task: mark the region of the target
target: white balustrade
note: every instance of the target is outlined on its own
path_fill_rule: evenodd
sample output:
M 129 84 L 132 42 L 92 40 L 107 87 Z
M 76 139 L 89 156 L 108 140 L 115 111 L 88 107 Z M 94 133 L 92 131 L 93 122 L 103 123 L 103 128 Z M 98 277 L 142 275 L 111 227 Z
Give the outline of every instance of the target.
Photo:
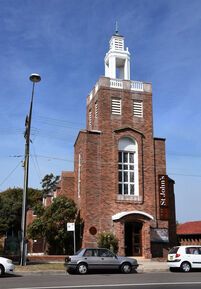
M 118 88 L 122 89 L 123 87 L 123 81 L 122 80 L 110 79 L 110 87 Z
M 137 81 L 131 81 L 131 90 L 138 91 L 143 91 L 143 82 Z

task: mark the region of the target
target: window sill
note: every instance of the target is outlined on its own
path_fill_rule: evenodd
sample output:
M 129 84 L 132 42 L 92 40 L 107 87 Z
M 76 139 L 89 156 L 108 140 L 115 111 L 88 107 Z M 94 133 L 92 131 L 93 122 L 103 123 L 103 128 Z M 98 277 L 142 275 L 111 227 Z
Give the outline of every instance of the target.
M 126 201 L 127 202 L 142 203 L 143 199 L 142 201 L 142 196 L 134 195 L 122 195 L 118 194 L 116 200 L 116 201 L 121 202 L 121 201 L 124 202 Z

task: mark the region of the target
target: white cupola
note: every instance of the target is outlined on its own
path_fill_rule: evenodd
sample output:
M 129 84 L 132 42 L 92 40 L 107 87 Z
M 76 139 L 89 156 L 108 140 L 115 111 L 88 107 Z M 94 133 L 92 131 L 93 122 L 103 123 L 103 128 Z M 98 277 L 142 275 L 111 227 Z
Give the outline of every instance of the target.
M 117 79 L 115 78 L 126 80 L 130 80 L 130 54 L 128 50 L 128 48 L 124 49 L 124 37 L 118 34 L 118 31 L 116 31 L 115 35 L 112 36 L 109 43 L 109 50 L 106 54 L 104 61 L 105 61 L 105 76 L 110 78 Z

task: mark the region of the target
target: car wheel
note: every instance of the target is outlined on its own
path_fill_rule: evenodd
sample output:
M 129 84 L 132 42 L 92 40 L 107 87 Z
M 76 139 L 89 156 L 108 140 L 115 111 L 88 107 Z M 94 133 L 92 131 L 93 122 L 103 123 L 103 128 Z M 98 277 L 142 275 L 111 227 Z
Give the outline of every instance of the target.
M 88 270 L 87 264 L 83 263 L 79 263 L 81 264 L 78 264 L 77 268 L 77 272 L 80 274 L 85 274 L 89 271 Z
M 183 262 L 180 267 L 183 272 L 189 272 L 191 270 L 191 266 L 189 262 Z
M 124 273 L 130 273 L 132 270 L 132 268 L 130 264 L 128 263 L 123 263 L 121 266 L 121 272 Z
M 4 275 L 5 271 L 4 272 L 4 268 L 1 264 L 0 267 L 0 276 Z

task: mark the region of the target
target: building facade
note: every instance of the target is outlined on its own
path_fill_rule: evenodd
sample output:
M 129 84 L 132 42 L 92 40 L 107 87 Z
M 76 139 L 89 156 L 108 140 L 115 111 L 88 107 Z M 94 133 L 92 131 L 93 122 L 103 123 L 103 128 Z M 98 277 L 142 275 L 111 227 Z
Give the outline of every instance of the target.
M 180 224 L 177 225 L 177 232 L 178 244 L 181 245 L 201 245 L 201 221 L 190 221 L 192 222 L 188 222 Z
M 74 172 L 65 175 L 65 185 L 60 187 L 60 192 L 74 199 L 78 207 L 80 215 L 84 222 L 82 246 L 97 247 L 97 237 L 99 233 L 105 231 L 114 233 L 119 241 L 119 253 L 129 256 L 141 256 L 147 258 L 165 256 L 169 247 L 175 244 L 176 240 L 175 208 L 174 195 L 174 181 L 168 178 L 166 171 L 165 139 L 153 137 L 152 87 L 151 83 L 130 80 L 130 52 L 124 46 L 124 37 L 117 33 L 111 37 L 108 51 L 105 57 L 105 76 L 99 78 L 87 99 L 86 129 L 79 132 L 74 147 Z

